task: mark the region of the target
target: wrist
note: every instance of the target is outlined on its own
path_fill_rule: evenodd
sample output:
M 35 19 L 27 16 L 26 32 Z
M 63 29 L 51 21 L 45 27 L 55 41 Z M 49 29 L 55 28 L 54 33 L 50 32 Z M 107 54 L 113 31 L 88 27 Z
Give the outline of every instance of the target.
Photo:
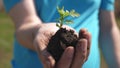
M 41 23 L 36 23 L 38 22 L 34 23 L 36 22 L 32 22 L 28 23 L 25 23 L 18 27 L 17 27 L 15 31 L 16 37 L 18 39 L 19 43 L 26 47 L 27 48 L 28 48 L 35 51 L 35 49 L 33 45 L 33 41 L 36 35 L 36 34 L 38 31 L 41 25 Z

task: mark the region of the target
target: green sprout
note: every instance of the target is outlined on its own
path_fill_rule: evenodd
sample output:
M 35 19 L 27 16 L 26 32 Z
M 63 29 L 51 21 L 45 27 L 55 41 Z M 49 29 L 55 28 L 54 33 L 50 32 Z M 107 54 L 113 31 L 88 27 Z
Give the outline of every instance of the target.
M 71 20 L 65 20 L 65 18 L 69 16 L 73 17 L 77 17 L 81 15 L 80 14 L 76 12 L 74 11 L 76 10 L 69 10 L 71 11 L 65 10 L 64 11 L 64 7 L 61 8 L 57 6 L 57 10 L 60 16 L 58 19 L 58 21 L 60 24 L 57 23 L 56 26 L 60 27 L 58 28 L 62 28 L 62 27 L 64 23 L 69 24 L 73 23 L 73 21 Z

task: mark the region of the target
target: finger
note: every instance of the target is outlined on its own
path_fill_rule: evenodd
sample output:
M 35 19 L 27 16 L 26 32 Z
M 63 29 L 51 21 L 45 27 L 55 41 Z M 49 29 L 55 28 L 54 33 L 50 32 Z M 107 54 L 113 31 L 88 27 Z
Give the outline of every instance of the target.
M 81 29 L 79 33 L 79 37 L 82 38 L 88 39 L 87 40 L 87 45 L 88 43 L 87 48 L 87 56 L 89 56 L 91 43 L 91 35 L 88 31 L 88 30 L 84 28 L 85 29 Z
M 55 65 L 55 60 L 54 59 L 49 52 L 46 51 L 48 50 L 46 50 L 42 51 L 42 54 L 40 55 L 40 59 L 41 57 L 44 63 L 44 66 L 47 66 L 47 68 L 53 68 Z
M 91 40 L 91 35 L 88 31 L 83 33 L 83 37 L 87 39 L 88 40 L 88 44 L 90 48 Z
M 87 55 L 88 57 L 90 53 L 91 41 L 91 34 L 88 32 L 84 32 L 83 35 L 84 38 L 87 39 Z
M 45 49 L 40 52 L 39 50 L 40 50 L 37 46 L 37 50 L 39 51 L 37 51 L 41 61 L 44 67 L 45 68 L 53 68 L 55 64 L 55 60 L 54 59 L 49 52 L 48 53 L 46 49 Z
M 80 29 L 79 34 L 79 38 L 81 38 L 79 39 L 84 38 L 83 34 L 88 31 L 87 30 L 86 28 L 81 28 L 83 29 Z
M 73 60 L 72 67 L 70 68 L 78 68 L 82 67 L 82 66 L 84 63 L 86 59 L 87 55 L 87 40 L 85 39 L 80 39 L 78 42 L 77 47 L 76 45 L 75 55 Z
M 69 68 L 71 64 L 73 56 L 74 56 L 74 47 L 70 46 L 68 47 L 67 47 L 63 54 L 61 58 L 58 62 L 56 68 Z
M 40 59 L 42 63 L 44 68 L 51 68 L 52 67 L 53 68 L 54 64 L 55 66 L 55 61 L 51 55 L 51 54 L 47 52 L 46 46 L 41 44 L 38 39 L 39 38 L 35 39 L 34 44 L 35 47 Z

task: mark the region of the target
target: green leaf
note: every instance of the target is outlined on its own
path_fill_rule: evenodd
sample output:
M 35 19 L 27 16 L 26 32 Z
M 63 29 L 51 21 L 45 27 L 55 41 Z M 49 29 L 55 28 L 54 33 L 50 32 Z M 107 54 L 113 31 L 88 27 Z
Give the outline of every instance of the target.
M 74 11 L 76 10 L 71 10 L 70 12 L 70 16 L 75 17 L 81 16 L 80 15 L 80 14 L 76 12 Z
M 70 13 L 74 13 L 76 11 L 72 9 L 70 12 Z
M 67 10 L 66 10 L 63 16 L 66 17 L 70 15 L 69 11 Z
M 64 7 L 61 8 L 57 6 L 58 13 L 61 15 L 64 15 L 65 11 L 64 12 Z
M 56 26 L 60 28 L 60 26 L 57 22 L 56 25 Z
M 65 20 L 65 23 L 68 24 L 72 24 L 74 22 L 71 20 Z
M 75 10 L 67 11 L 69 10 L 64 10 L 64 7 L 61 8 L 57 6 L 57 9 L 60 16 L 57 21 L 61 24 L 58 24 L 57 22 L 56 26 L 59 26 L 57 27 L 62 28 L 62 26 L 64 23 L 69 24 L 73 23 L 73 21 L 71 20 L 65 20 L 65 17 L 72 16 L 72 17 L 76 17 L 80 16 L 79 13 L 75 12 Z

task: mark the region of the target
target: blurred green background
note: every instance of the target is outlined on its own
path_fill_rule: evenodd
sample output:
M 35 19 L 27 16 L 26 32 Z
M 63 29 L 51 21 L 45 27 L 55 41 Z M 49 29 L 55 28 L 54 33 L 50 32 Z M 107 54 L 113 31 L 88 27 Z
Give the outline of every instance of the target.
M 13 34 L 14 36 L 13 32 L 14 34 L 14 29 L 13 24 L 11 20 L 4 12 L 0 12 L 0 68 L 11 68 L 11 66 L 10 61 L 12 57 L 13 45 Z
M 14 36 L 13 32 L 14 34 L 14 29 L 13 24 L 11 20 L 4 12 L 0 12 L 0 68 L 10 68 L 11 66 L 10 61 L 12 56 L 13 44 L 13 34 Z
M 14 30 L 14 26 L 11 19 L 9 17 L 4 11 L 0 11 L 0 68 L 11 68 L 11 61 L 13 53 L 13 44 Z M 116 5 L 115 3 L 117 10 L 116 8 L 115 15 L 116 13 L 116 18 L 119 28 L 120 26 L 120 5 L 118 3 L 120 2 L 116 2 Z M 102 60 L 101 65 L 102 63 L 101 68 L 107 68 L 105 63 L 104 60 L 103 55 L 102 57 L 101 55 L 102 59 L 101 62 Z

